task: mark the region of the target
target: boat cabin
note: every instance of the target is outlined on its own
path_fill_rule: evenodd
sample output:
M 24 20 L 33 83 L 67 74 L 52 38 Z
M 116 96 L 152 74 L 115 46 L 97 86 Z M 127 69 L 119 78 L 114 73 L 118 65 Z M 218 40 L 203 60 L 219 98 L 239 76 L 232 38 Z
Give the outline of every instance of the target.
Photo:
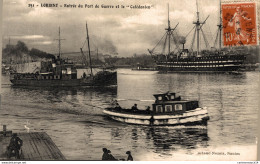
M 186 111 L 195 109 L 199 107 L 198 101 L 193 101 L 181 100 L 181 98 L 179 95 L 177 98 L 175 93 L 166 93 L 164 94 L 157 94 L 153 96 L 156 98 L 155 102 L 152 106 L 153 113 L 159 114 L 160 113 L 174 113 L 172 114 L 178 113 L 182 113 Z

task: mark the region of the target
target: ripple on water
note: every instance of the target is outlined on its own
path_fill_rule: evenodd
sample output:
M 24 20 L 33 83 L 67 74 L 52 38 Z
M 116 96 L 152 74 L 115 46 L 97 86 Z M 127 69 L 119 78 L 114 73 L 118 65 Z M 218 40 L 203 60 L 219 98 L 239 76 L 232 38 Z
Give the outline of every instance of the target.
M 142 72 L 138 75 L 129 70 L 123 69 L 118 75 L 118 87 L 102 89 L 84 88 L 17 88 L 9 86 L 8 78 L 3 78 L 4 84 L 2 87 L 2 101 L 0 113 L 0 124 L 7 124 L 10 129 L 17 131 L 25 131 L 24 126 L 29 120 L 28 126 L 35 131 L 46 131 L 52 138 L 67 158 L 71 160 L 100 160 L 102 155 L 102 148 L 106 147 L 111 150 L 114 156 L 120 158 L 126 158 L 125 151 L 131 150 L 135 160 L 189 160 L 204 159 L 200 156 L 196 155 L 197 152 L 211 150 L 221 151 L 227 148 L 237 151 L 246 152 L 254 149 L 257 126 L 257 114 L 259 107 L 258 99 L 259 95 L 257 90 L 259 81 L 259 73 L 255 72 L 248 72 L 241 75 L 209 74 L 162 74 Z M 154 99 L 153 94 L 166 92 L 171 91 L 175 92 L 185 99 L 194 100 L 199 100 L 202 107 L 207 106 L 210 117 L 207 127 L 187 127 L 181 126 L 173 127 L 169 126 L 161 127 L 154 127 L 134 125 L 130 125 L 114 121 L 105 116 L 102 112 L 104 108 L 109 107 L 111 101 L 117 99 L 119 103 L 122 107 L 130 107 L 136 102 L 141 109 L 152 104 Z M 241 154 L 240 158 L 243 160 L 251 158 L 253 154 Z

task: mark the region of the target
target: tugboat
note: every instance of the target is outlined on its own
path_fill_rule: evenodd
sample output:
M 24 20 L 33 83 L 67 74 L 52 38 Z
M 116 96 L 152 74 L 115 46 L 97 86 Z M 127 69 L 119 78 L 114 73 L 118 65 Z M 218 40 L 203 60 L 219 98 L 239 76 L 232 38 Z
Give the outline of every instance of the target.
M 197 101 L 181 100 L 180 96 L 177 97 L 175 93 L 170 93 L 169 92 L 162 94 L 158 94 L 152 95 L 155 97 L 155 101 L 152 105 L 152 110 L 150 110 L 150 106 L 145 110 L 132 109 L 122 109 L 117 102 L 116 107 L 112 107 L 104 109 L 103 112 L 111 118 L 118 121 L 131 124 L 148 125 L 170 125 L 174 126 L 181 125 L 189 126 L 196 125 L 204 125 L 206 126 L 209 119 L 208 113 L 206 107 L 203 108 L 199 107 L 199 102 Z
M 12 74 L 10 79 L 11 83 L 15 86 L 21 86 L 44 87 L 72 87 L 83 86 L 94 87 L 99 86 L 97 87 L 110 86 L 117 86 L 117 71 L 111 71 L 103 69 L 95 74 L 93 74 L 92 68 L 89 41 L 88 28 L 86 23 L 87 38 L 89 57 L 89 63 L 91 72 L 88 76 L 85 72 L 81 78 L 76 77 L 78 73 L 74 63 L 68 61 L 61 58 L 60 45 L 60 32 L 59 28 L 59 54 L 57 58 L 53 58 L 52 61 L 46 62 L 42 62 L 40 70 L 34 73 L 16 73 Z M 81 47 L 81 54 L 84 55 Z

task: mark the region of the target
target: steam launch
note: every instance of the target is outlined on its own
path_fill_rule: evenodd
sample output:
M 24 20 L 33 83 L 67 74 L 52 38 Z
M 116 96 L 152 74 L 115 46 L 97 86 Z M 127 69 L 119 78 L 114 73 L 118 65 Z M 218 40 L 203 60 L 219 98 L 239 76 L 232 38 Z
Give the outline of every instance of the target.
M 80 48 L 85 66 L 89 65 L 90 74 L 84 72 L 82 77 L 78 78 L 77 74 L 78 74 L 76 66 L 74 63 L 67 60 L 61 58 L 61 45 L 60 41 L 62 40 L 60 37 L 60 28 L 59 31 L 59 52 L 58 56 L 52 59 L 52 61 L 46 62 L 42 62 L 39 68 L 35 69 L 34 73 L 16 73 L 12 74 L 10 80 L 14 86 L 23 86 L 46 87 L 57 87 L 64 86 L 68 87 L 85 86 L 96 86 L 100 87 L 107 86 L 117 86 L 117 73 L 116 71 L 103 68 L 95 74 L 94 74 L 92 70 L 92 66 L 90 50 L 88 27 L 86 23 L 86 29 L 87 35 L 85 43 L 87 42 L 88 48 L 88 54 L 89 64 L 87 64 L 86 58 L 82 48 Z

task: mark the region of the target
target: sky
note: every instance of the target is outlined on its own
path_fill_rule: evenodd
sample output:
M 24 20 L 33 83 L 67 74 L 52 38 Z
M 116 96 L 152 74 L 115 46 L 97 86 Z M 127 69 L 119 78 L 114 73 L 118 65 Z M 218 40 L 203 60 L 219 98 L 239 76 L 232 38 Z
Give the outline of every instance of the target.
M 10 44 L 16 44 L 18 40 L 25 42 L 29 48 L 36 48 L 49 53 L 58 54 L 58 39 L 58 29 L 60 26 L 61 32 L 61 38 L 66 39 L 61 41 L 62 53 L 76 52 L 80 52 L 80 48 L 86 49 L 86 44 L 84 44 L 86 37 L 86 21 L 88 26 L 91 47 L 92 51 L 98 48 L 98 51 L 106 54 L 117 55 L 121 57 L 133 56 L 133 54 L 137 54 L 148 53 L 147 49 L 153 49 L 164 34 L 168 23 L 167 4 L 169 3 L 171 26 L 174 27 L 179 23 L 177 27 L 178 36 L 184 36 L 195 26 L 191 23 L 196 20 L 196 0 L 4 0 L 3 13 L 3 47 L 8 43 L 10 38 Z M 219 22 L 219 0 L 198 0 L 201 21 L 204 21 L 209 14 L 209 17 L 204 26 L 206 34 L 211 45 L 212 45 L 217 29 L 217 25 Z M 151 6 L 151 9 L 108 8 L 101 8 L 102 5 L 125 5 L 144 5 Z M 83 5 L 83 8 L 49 7 L 42 7 L 40 6 L 47 3 L 62 5 L 67 4 Z M 85 4 L 92 5 L 99 5 L 100 8 L 85 8 Z M 34 7 L 28 7 L 29 4 L 34 4 Z M 190 46 L 187 40 L 187 46 Z

